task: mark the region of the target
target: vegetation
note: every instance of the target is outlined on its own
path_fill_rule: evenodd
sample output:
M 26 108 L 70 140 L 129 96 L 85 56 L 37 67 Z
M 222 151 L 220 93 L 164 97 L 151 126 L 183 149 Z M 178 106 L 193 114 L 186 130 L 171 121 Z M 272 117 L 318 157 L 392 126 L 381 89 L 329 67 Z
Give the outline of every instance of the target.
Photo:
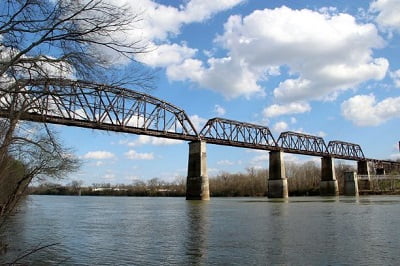
M 82 187 L 83 181 L 74 181 L 66 185 L 62 185 L 48 182 L 35 187 L 31 187 L 29 192 L 32 194 L 47 195 L 78 195 L 103 196 L 185 196 L 186 186 L 186 179 L 182 177 L 171 182 L 167 182 L 157 178 L 154 178 L 146 182 L 142 181 L 137 181 L 129 185 L 112 185 L 108 183 L 100 184 L 94 184 L 88 187 Z M 269 174 L 267 169 L 261 169 L 249 168 L 243 173 L 231 173 L 223 172 L 209 179 L 210 191 L 211 196 L 216 197 L 253 197 L 266 196 L 267 188 L 267 181 Z M 315 161 L 310 161 L 301 164 L 290 162 L 285 165 L 286 174 L 288 179 L 289 196 L 308 196 L 319 195 L 319 187 L 321 172 L 320 166 Z M 390 179 L 382 180 L 371 180 L 371 190 L 363 192 L 376 194 L 387 193 L 397 193 L 400 189 L 400 180 Z M 356 170 L 353 166 L 345 164 L 339 161 L 335 168 L 336 176 L 338 180 L 339 190 L 343 192 L 344 180 L 344 173 L 350 171 Z M 392 177 L 398 176 L 397 172 L 393 172 Z
M 61 195 L 101 195 L 105 196 L 109 195 L 116 196 L 185 196 L 186 187 L 186 179 L 182 177 L 170 182 L 163 181 L 155 177 L 147 182 L 137 181 L 129 185 L 112 185 L 108 183 L 102 184 L 93 184 L 89 187 L 82 187 L 82 182 L 74 181 L 66 185 L 62 185 L 55 183 L 44 183 L 38 186 L 30 188 L 30 194 Z M 267 187 L 268 169 L 262 169 L 248 168 L 245 173 L 231 173 L 223 172 L 209 179 L 210 191 L 212 197 L 254 197 L 266 195 Z M 302 164 L 290 163 L 286 163 L 286 172 L 288 179 L 289 192 L 291 196 L 314 195 L 319 195 L 320 169 L 318 165 L 314 162 L 307 162 Z M 344 172 L 352 169 L 352 167 L 344 164 L 338 164 L 336 168 L 339 184 L 343 184 Z
M 62 185 L 55 183 L 51 183 L 47 182 L 35 187 L 31 187 L 28 191 L 32 194 L 43 195 L 76 195 L 99 196 L 185 196 L 185 188 L 184 179 L 178 179 L 173 182 L 165 182 L 157 178 L 153 178 L 147 182 L 137 181 L 130 185 L 112 185 L 108 183 L 97 184 L 93 184 L 89 187 L 82 187 L 80 181 L 74 181 L 66 185 Z
M 128 8 L 102 0 L 89 0 L 85 1 L 67 0 L 1 0 L 0 5 L 0 118 L 0 154 L 0 231 L 7 216 L 12 212 L 33 179 L 59 178 L 79 168 L 79 163 L 70 150 L 64 147 L 53 129 L 44 124 L 21 123 L 21 118 L 24 113 L 34 112 L 36 107 L 31 103 L 41 100 L 39 95 L 34 99 L 28 96 L 21 97 L 30 81 L 36 79 L 47 80 L 57 78 L 70 78 L 101 82 L 114 85 L 133 84 L 137 87 L 147 89 L 152 87 L 153 74 L 135 62 L 135 54 L 146 52 L 146 46 L 139 39 L 133 40 L 128 38 L 133 23 L 139 20 L 138 16 L 129 12 Z M 4 245 L 0 242 L 0 251 Z

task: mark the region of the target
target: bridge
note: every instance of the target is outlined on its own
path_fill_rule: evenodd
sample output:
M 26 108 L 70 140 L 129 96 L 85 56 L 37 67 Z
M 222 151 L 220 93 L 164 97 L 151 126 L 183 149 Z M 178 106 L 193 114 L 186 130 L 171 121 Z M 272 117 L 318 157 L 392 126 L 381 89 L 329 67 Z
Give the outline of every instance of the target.
M 321 137 L 295 132 L 282 132 L 276 141 L 268 127 L 254 124 L 221 118 L 213 118 L 207 121 L 202 130 L 198 133 L 185 111 L 167 102 L 147 94 L 113 86 L 77 80 L 57 79 L 40 79 L 36 80 L 20 80 L 16 85 L 17 90 L 0 92 L 0 117 L 8 118 L 13 112 L 17 112 L 21 120 L 57 124 L 103 130 L 136 134 L 189 141 L 189 155 L 187 189 L 187 199 L 209 199 L 209 194 L 206 161 L 206 143 L 270 151 L 270 174 L 268 182 L 268 197 L 287 197 L 287 182 L 284 169 L 283 153 L 289 153 L 322 157 L 321 186 L 321 195 L 338 195 L 337 181 L 334 171 L 334 159 L 358 161 L 358 174 L 368 176 L 371 163 L 381 170 L 385 164 L 392 166 L 400 163 L 396 162 L 374 159 L 365 157 L 360 145 L 336 140 L 327 143 Z

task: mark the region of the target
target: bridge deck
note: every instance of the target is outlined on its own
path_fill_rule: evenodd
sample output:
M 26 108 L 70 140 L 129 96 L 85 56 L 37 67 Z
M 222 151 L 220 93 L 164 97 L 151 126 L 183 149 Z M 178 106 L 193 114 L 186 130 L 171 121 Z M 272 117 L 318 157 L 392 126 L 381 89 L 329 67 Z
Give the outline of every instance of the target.
M 71 80 L 50 79 L 48 80 L 21 80 L 18 84 L 17 90 L 8 91 L 4 89 L 0 90 L 0 117 L 8 118 L 12 110 L 17 110 L 21 120 L 58 124 L 88 128 L 145 135 L 189 141 L 198 141 L 202 140 L 212 144 L 240 147 L 252 149 L 264 150 L 322 157 L 331 157 L 348 160 L 382 162 L 400 165 L 400 162 L 385 161 L 365 158 L 360 145 L 339 141 L 330 141 L 328 146 L 321 137 L 294 132 L 282 132 L 276 142 L 268 127 L 242 122 L 220 118 L 209 119 L 199 135 L 184 110 L 150 95 L 112 86 L 81 81 Z

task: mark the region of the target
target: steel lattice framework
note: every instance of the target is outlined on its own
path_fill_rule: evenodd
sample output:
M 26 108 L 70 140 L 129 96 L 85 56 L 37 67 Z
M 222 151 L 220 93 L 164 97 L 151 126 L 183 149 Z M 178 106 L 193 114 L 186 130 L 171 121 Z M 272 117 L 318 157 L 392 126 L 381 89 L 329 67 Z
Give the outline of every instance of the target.
M 291 131 L 282 132 L 278 138 L 277 143 L 281 150 L 286 152 L 293 153 L 310 155 L 321 156 L 327 156 L 328 154 L 326 145 L 324 139 L 320 137 Z
M 329 154 L 337 158 L 349 159 L 358 160 L 363 160 L 366 158 L 365 157 L 361 148 L 360 145 L 341 141 L 330 141 L 327 147 Z
M 104 130 L 138 134 L 190 141 L 206 141 L 207 143 L 256 149 L 275 151 L 324 157 L 328 156 L 342 159 L 362 161 L 367 160 L 376 163 L 390 163 L 391 167 L 400 163 L 365 158 L 360 145 L 339 141 L 330 141 L 327 146 L 324 140 L 320 137 L 289 131 L 281 133 L 276 142 L 268 127 L 242 122 L 220 118 L 210 119 L 198 134 L 189 118 L 183 110 L 169 103 L 149 95 L 122 88 L 88 82 L 62 79 L 26 80 L 21 80 L 19 89 L 8 92 L 3 89 L 0 95 L 0 117 L 10 117 L 13 108 L 18 114 L 20 119 L 38 122 L 50 123 Z
M 3 95 L 0 105 L 0 116 L 7 117 L 9 113 L 10 101 L 16 97 L 18 101 L 29 107 L 21 111 L 21 119 L 26 120 L 105 130 L 131 133 L 185 140 L 198 140 L 198 134 L 185 112 L 171 104 L 146 94 L 126 89 L 81 81 L 52 79 L 54 80 L 36 80 L 27 82 L 21 81 L 23 87 L 16 93 Z
M 214 118 L 207 121 L 200 133 L 200 138 L 204 140 L 208 143 L 249 148 L 265 150 L 277 150 L 276 142 L 271 132 L 268 127 L 226 119 L 220 118 Z

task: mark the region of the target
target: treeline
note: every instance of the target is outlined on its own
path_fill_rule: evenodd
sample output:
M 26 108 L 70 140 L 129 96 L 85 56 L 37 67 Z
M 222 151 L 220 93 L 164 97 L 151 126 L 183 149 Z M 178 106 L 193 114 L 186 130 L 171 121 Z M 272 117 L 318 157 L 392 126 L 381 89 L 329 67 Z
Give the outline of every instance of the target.
M 210 194 L 213 196 L 237 196 L 241 197 L 254 196 L 266 196 L 268 188 L 267 185 L 267 180 L 269 176 L 269 172 L 268 169 L 260 169 L 248 168 L 245 173 L 239 173 L 235 174 L 227 173 L 222 173 L 213 178 L 210 179 Z M 319 195 L 319 187 L 321 176 L 321 170 L 320 165 L 312 161 L 301 163 L 286 162 L 285 167 L 286 176 L 288 179 L 288 185 L 289 195 L 292 196 Z M 355 171 L 353 166 L 344 164 L 340 162 L 335 167 L 336 175 L 338 182 L 340 191 L 343 191 L 344 176 L 344 172 L 349 171 Z
M 45 183 L 38 186 L 30 187 L 30 194 L 43 195 L 70 195 L 103 196 L 185 196 L 185 186 L 184 179 L 178 179 L 173 182 L 167 182 L 157 178 L 154 178 L 146 182 L 142 181 L 136 181 L 128 185 L 122 184 L 116 185 L 112 185 L 109 183 L 95 183 L 88 187 L 83 187 L 81 181 L 74 181 L 69 184 L 65 185 L 54 183 Z
M 164 181 L 158 178 L 154 178 L 146 182 L 142 181 L 136 181 L 129 185 L 112 185 L 108 183 L 98 184 L 93 184 L 88 187 L 83 187 L 82 182 L 74 181 L 66 185 L 62 185 L 54 183 L 46 183 L 29 189 L 31 194 L 63 195 L 124 196 L 185 196 L 186 186 L 186 178 L 182 177 L 170 182 Z M 267 181 L 269 174 L 268 169 L 262 169 L 248 168 L 245 172 L 239 173 L 232 173 L 222 172 L 215 176 L 209 178 L 210 191 L 211 197 L 252 197 L 265 196 L 267 192 Z M 288 181 L 289 196 L 319 195 L 319 188 L 321 172 L 320 165 L 312 161 L 300 164 L 288 162 L 285 166 L 286 174 Z M 343 192 L 344 174 L 347 171 L 356 171 L 353 166 L 344 164 L 339 161 L 335 167 L 336 175 L 339 185 L 339 190 Z M 382 190 L 382 185 L 379 186 L 375 184 L 372 188 L 378 188 Z M 391 187 L 394 187 L 393 182 L 390 182 Z

